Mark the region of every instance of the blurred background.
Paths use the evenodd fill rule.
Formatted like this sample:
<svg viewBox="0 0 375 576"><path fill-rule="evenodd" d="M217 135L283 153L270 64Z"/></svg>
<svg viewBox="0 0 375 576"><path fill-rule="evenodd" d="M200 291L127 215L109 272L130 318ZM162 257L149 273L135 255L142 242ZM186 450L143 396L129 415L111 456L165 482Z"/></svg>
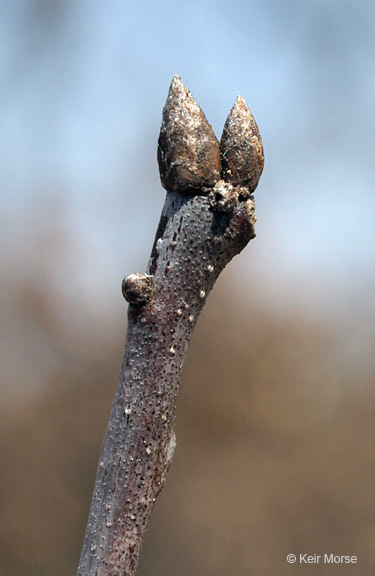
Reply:
<svg viewBox="0 0 375 576"><path fill-rule="evenodd" d="M177 413L177 449L167 482L153 512L139 567L139 576L284 575L322 569L288 566L287 553L358 555L357 566L329 566L330 574L373 575L375 564L375 455L374 260L375 236L374 163L375 133L375 4L369 0L262 0L141 1L1 0L0 41L1 312L0 505L0 573L9 576L68 576L76 572L90 501L98 456L121 364L126 328L126 307L119 288L124 275L145 269L164 199L157 168L156 149L162 110L173 74L179 73L198 101L219 138L227 115L238 93L245 97L259 125L265 149L266 166L256 194L258 238L226 268L211 295L194 334L185 366Z"/></svg>

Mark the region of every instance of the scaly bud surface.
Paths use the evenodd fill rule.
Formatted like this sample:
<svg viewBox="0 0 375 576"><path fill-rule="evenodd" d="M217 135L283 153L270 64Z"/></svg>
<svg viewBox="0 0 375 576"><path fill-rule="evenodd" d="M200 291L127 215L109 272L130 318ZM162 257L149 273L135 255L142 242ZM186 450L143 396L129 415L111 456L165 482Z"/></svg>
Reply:
<svg viewBox="0 0 375 576"><path fill-rule="evenodd" d="M235 103L228 116L225 124L220 144L222 171L222 176L226 181L236 185L247 187L251 194L255 189L261 176L264 164L264 158L262 141L259 132L258 127L252 114L244 99L240 96L238 96Z"/></svg>
<svg viewBox="0 0 375 576"><path fill-rule="evenodd" d="M202 187L213 187L220 178L221 169L219 143L213 131L204 114L179 76L175 75L172 81L166 103L163 112L163 116L158 145L158 158L161 183L168 192L185 192L202 193Z"/></svg>

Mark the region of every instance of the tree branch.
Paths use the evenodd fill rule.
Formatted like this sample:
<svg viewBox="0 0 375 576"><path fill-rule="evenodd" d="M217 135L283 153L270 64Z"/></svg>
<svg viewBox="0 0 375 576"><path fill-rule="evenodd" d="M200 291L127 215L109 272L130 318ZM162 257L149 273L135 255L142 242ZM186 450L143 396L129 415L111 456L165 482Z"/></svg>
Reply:
<svg viewBox="0 0 375 576"><path fill-rule="evenodd" d="M123 280L123 295L129 303L127 341L120 380L113 404L99 462L91 508L77 576L134 576L147 522L155 501L164 483L175 447L175 409L181 371L191 334L208 295L222 269L254 236L254 203L251 195L257 184L263 168L263 149L257 126L244 100L239 96L227 119L220 145L200 108L179 77L174 76L164 110L158 149L158 159L162 184L168 190L146 275L132 274Z"/></svg>

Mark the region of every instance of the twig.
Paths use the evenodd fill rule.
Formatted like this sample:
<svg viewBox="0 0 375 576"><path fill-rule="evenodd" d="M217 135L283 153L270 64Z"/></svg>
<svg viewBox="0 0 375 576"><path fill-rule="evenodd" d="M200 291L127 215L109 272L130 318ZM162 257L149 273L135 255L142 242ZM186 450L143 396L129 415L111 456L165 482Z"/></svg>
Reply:
<svg viewBox="0 0 375 576"><path fill-rule="evenodd" d="M251 195L257 184L263 168L263 149L257 126L244 100L239 96L227 119L220 145L200 108L179 77L175 76L171 84L163 116L158 148L158 159L162 184L168 190L146 275L132 274L123 280L123 295L129 303L127 341L120 380L112 408L99 462L90 513L77 576L134 576L146 525L155 501L164 483L175 447L175 409L181 371L191 334L208 295L222 269L254 236L254 203Z"/></svg>

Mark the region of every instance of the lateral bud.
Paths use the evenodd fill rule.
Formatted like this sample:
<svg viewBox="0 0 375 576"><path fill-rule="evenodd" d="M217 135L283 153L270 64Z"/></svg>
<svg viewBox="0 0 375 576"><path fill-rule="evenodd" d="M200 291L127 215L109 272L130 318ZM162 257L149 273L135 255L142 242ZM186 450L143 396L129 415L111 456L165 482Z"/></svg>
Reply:
<svg viewBox="0 0 375 576"><path fill-rule="evenodd" d="M264 164L264 158L262 140L255 120L251 112L244 99L239 95L227 118L220 143L221 160L222 168L222 177L228 182L248 188L251 194L255 189L261 176Z"/></svg>
<svg viewBox="0 0 375 576"><path fill-rule="evenodd" d="M198 193L204 187L212 187L220 178L221 165L219 144L211 126L208 122L204 114L179 76L175 75L172 81L166 103L163 112L163 118L158 143L158 159L161 182L164 188L168 191L193 192Z"/></svg>
<svg viewBox="0 0 375 576"><path fill-rule="evenodd" d="M134 273L124 278L122 282L122 293L126 301L130 304L137 306L145 305L153 299L154 295L154 290L152 276L138 273Z"/></svg>

